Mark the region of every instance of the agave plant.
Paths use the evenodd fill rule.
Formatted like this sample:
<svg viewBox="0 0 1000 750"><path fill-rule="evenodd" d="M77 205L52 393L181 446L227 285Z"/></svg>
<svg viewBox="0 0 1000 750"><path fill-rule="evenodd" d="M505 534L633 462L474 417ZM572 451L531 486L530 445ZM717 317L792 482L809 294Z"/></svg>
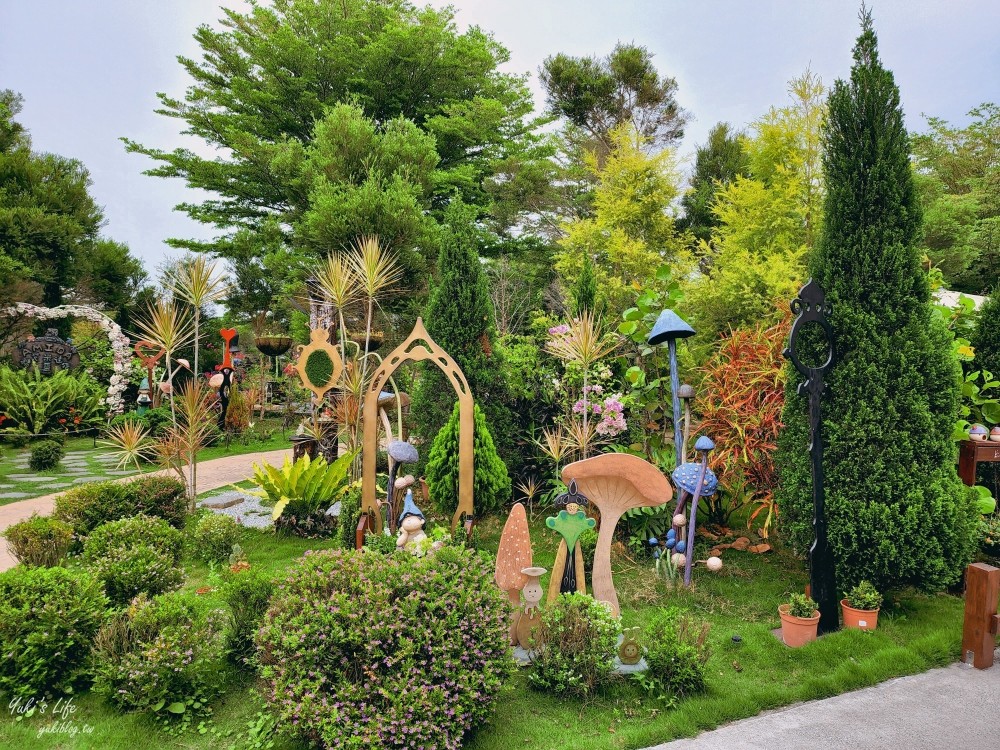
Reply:
<svg viewBox="0 0 1000 750"><path fill-rule="evenodd" d="M276 519L286 511L297 518L310 516L328 507L336 496L345 490L348 485L349 471L356 453L346 453L331 464L322 457L312 459L307 455L293 462L286 458L281 469L265 463L253 465L254 473L252 480L259 488L248 492L273 504L272 519Z"/></svg>

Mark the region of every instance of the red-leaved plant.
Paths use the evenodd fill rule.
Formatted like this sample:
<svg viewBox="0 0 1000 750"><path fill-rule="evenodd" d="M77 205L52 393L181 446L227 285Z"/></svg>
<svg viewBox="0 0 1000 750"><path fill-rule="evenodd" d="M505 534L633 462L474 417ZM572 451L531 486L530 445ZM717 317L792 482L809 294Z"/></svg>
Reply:
<svg viewBox="0 0 1000 750"><path fill-rule="evenodd" d="M755 507L748 519L748 527L756 521L760 524L760 535L766 537L778 513L774 497L777 475L774 459L784 403L784 370L782 353L790 326L787 320L768 328L761 326L731 331L703 368L704 379L696 409L700 417L696 433L710 436L717 446L710 456L710 465L719 478L721 493L709 502L710 520L724 525L734 513L746 507Z"/></svg>

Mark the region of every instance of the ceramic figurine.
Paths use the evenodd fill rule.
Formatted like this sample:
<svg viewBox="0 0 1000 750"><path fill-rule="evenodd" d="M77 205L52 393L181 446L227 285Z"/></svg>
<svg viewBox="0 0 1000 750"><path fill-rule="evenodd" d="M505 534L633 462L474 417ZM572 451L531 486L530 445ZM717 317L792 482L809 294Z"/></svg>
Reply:
<svg viewBox="0 0 1000 750"><path fill-rule="evenodd" d="M586 587L582 549L578 540L583 532L596 526L596 520L587 517L581 507L589 502L587 498L579 493L575 481L571 481L567 492L557 497L555 501L556 505L565 505L565 509L560 510L557 516L546 518L546 526L562 535L549 584L548 601L551 605L560 593L586 593Z"/></svg>
<svg viewBox="0 0 1000 750"><path fill-rule="evenodd" d="M699 464L688 463L681 465L672 473L672 477L680 492L675 510L673 530L676 538L675 553L685 553L689 548L693 553L695 538L698 501L703 497L711 497L716 491L718 482L716 476L708 466L708 453L715 448L714 442L706 436L700 436L695 444L695 451L701 454L701 459ZM691 581L692 555L685 558L684 585L689 586ZM682 519L690 506L690 521L687 525L687 541L683 539L685 526L676 524L679 515Z"/></svg>
<svg viewBox="0 0 1000 750"><path fill-rule="evenodd" d="M407 490L403 509L399 517L399 532L396 543L397 549L407 549L416 543L426 538L424 527L426 522L423 514L413 501L412 490Z"/></svg>
<svg viewBox="0 0 1000 750"><path fill-rule="evenodd" d="M981 441L986 440L988 433L986 427L980 424L974 424L969 430L969 438L976 441Z"/></svg>
<svg viewBox="0 0 1000 750"><path fill-rule="evenodd" d="M527 650L531 650L533 641L541 624L541 616L538 607L544 594L539 578L548 571L542 567L526 567L521 572L528 579L522 590L524 601L524 610L517 622L517 634L519 646Z"/></svg>
<svg viewBox="0 0 1000 750"><path fill-rule="evenodd" d="M992 441L1000 442L1000 426L995 426L990 432L989 439Z"/></svg>
<svg viewBox="0 0 1000 750"><path fill-rule="evenodd" d="M640 629L637 627L623 629L623 640L619 648L619 658L623 665L633 665L638 664L642 656L642 648L638 642L637 637Z"/></svg>

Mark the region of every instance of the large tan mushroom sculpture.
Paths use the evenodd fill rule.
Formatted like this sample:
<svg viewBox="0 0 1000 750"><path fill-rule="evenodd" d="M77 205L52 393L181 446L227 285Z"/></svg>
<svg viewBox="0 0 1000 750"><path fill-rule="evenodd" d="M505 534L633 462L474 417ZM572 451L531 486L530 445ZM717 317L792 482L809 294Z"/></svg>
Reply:
<svg viewBox="0 0 1000 750"><path fill-rule="evenodd" d="M637 507L662 505L672 500L673 490L666 476L649 462L629 454L606 453L567 465L562 472L562 480L566 484L575 479L580 492L600 509L601 520L593 564L592 587L594 599L609 603L616 617L620 611L618 600L612 577L610 554L615 528L620 518L626 511Z"/></svg>

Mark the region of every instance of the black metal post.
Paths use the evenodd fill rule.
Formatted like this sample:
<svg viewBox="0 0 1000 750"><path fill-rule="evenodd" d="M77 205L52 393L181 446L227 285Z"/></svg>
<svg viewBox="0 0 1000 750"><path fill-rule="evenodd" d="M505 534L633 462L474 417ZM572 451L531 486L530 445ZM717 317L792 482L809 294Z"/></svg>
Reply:
<svg viewBox="0 0 1000 750"><path fill-rule="evenodd" d="M815 537L809 555L811 597L817 602L820 613L819 633L832 632L839 628L838 598L834 564L829 545L825 508L821 398L825 387L824 374L832 366L834 357L833 332L827 316L833 311L826 301L823 289L812 279L800 289L797 299L791 302L791 310L796 316L790 332L789 345L783 352L805 379L798 387L798 394L807 396L809 401L810 453L812 464L814 514L813 524ZM798 348L799 336L808 323L817 323L824 332L828 349L825 361L817 367L803 363Z"/></svg>

